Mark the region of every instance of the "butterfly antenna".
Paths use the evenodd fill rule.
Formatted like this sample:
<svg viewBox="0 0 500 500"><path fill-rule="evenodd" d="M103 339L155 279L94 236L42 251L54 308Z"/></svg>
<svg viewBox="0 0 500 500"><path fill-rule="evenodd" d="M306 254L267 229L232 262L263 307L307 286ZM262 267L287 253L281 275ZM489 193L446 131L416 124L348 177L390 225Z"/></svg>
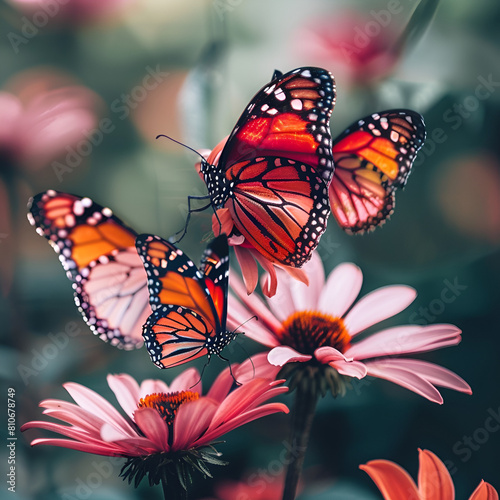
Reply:
<svg viewBox="0 0 500 500"><path fill-rule="evenodd" d="M236 333L236 331L250 321L254 319L256 319L258 322L258 318L257 315L255 315L251 317L244 322L239 325L233 332L234 333ZM241 332L241 334L244 334L244 332Z"/></svg>
<svg viewBox="0 0 500 500"><path fill-rule="evenodd" d="M250 355L246 349L242 344L238 343L237 343L239 346L244 352L247 358L250 362L252 366L253 370L253 377L251 378L255 378L255 366L252 359Z"/></svg>
<svg viewBox="0 0 500 500"><path fill-rule="evenodd" d="M156 140L157 139L161 137L166 138L172 141L173 142L178 144L184 147L198 155L202 160L204 162L206 162L206 160L199 152L183 143L174 139L169 136L163 134L159 134L161 135L156 136Z"/></svg>

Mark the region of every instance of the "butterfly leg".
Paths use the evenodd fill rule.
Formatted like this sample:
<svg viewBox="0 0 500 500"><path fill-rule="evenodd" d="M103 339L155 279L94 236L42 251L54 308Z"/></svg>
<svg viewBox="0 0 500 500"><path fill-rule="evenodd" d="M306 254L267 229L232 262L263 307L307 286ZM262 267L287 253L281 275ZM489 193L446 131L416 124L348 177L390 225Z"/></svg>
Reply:
<svg viewBox="0 0 500 500"><path fill-rule="evenodd" d="M231 365L230 361L226 358L219 354L218 353L218 357L222 360L227 362L229 369L231 375L234 381L237 386L241 386L242 384L236 380L236 379L232 371Z"/></svg>
<svg viewBox="0 0 500 500"><path fill-rule="evenodd" d="M169 242L176 244L180 242L186 234L188 226L190 221L191 213L196 212L200 212L206 210L210 205L211 207L211 202L204 206L196 209L191 207L191 200L205 200L210 199L210 195L204 196L188 196L188 211L186 221L183 229L175 233L174 237L169 238ZM182 233L179 238L175 239L179 233Z"/></svg>

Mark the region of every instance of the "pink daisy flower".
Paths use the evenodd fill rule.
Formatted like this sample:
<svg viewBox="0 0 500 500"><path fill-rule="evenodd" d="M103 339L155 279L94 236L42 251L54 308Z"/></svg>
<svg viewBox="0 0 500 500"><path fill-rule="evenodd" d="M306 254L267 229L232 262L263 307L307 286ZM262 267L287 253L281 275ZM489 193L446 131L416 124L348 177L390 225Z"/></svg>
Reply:
<svg viewBox="0 0 500 500"><path fill-rule="evenodd" d="M278 285L276 270L281 269L285 271L293 278L308 285L307 277L302 269L286 266L275 262L271 262L252 246L238 230L235 226L228 208L221 208L212 217L212 229L215 236L224 233L228 235L228 242L233 248L241 270L247 293L251 294L255 289L259 280L258 267L259 263L266 273L262 282L262 290L265 296L272 297L275 293ZM228 137L226 137L212 150L202 150L198 152L206 159L209 164L215 165L218 163L220 156ZM199 161L195 166L199 175L203 179L201 172L201 164Z"/></svg>
<svg viewBox="0 0 500 500"><path fill-rule="evenodd" d="M398 500L405 498L424 500L454 500L455 494L453 482L446 466L436 455L428 450L419 450L419 464L418 487L406 471L394 462L383 460L373 460L359 467L366 472L375 483L382 494L385 500ZM496 490L488 483L482 481L468 500L498 500L499 496Z"/></svg>
<svg viewBox="0 0 500 500"><path fill-rule="evenodd" d="M434 402L441 404L443 400L436 386L471 394L471 387L456 374L438 365L421 360L406 358L407 354L416 354L458 344L461 340L461 331L455 325L439 324L425 326L409 325L385 328L360 340L356 338L370 327L399 313L408 307L416 297L416 291L407 285L394 285L380 288L368 294L355 303L362 285L362 272L358 267L350 263L341 264L333 270L326 281L321 260L315 252L311 260L303 268L310 283L308 287L291 279L285 272L279 275L280 284L275 296L267 299L267 304L257 295L248 296L242 282L232 272L231 285L239 301L231 294L229 298L229 327L235 327L255 313L259 319L246 334L255 340L271 348L267 358L271 364L282 367L291 362L290 370L305 368L304 363L316 370L320 377L326 376L333 394L343 393L345 389L343 382L346 377L361 379L368 375L388 380L404 387Z"/></svg>
<svg viewBox="0 0 500 500"><path fill-rule="evenodd" d="M288 408L282 403L264 403L271 398L287 391L280 380L274 380L278 370L267 363L264 355L253 358L253 367L249 359L241 365L233 364L231 370L241 385L233 390L234 379L228 366L216 379L207 393L203 396L199 371L194 368L188 369L174 379L170 385L160 380L146 380L140 385L128 374L108 375L108 382L126 416L124 416L100 395L88 388L76 383L67 383L63 385L76 403L50 399L40 402L44 414L55 418L69 425L44 421L30 421L21 427L22 432L35 428L56 432L67 438L36 438L30 445L52 445L107 456L120 456L128 459L121 474L137 485L145 475L149 473L150 484L166 483L165 476L173 476L179 466L189 478L191 470L196 469L208 476L206 463L223 464L218 458L219 454L210 445L226 433L256 419L278 412L288 413ZM181 486L186 490L186 485L180 480Z"/></svg>

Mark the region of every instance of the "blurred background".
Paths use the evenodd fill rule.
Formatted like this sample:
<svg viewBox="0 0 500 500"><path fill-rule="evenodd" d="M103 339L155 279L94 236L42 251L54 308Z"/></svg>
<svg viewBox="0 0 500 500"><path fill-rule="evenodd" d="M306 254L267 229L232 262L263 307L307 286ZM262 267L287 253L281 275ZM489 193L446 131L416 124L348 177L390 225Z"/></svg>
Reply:
<svg viewBox="0 0 500 500"><path fill-rule="evenodd" d="M392 384L376 379L355 384L344 398L324 397L318 408L302 481L302 499L381 499L373 483L357 466L375 458L393 459L417 478L418 447L432 450L447 464L454 479L458 498L466 498L483 478L500 489L500 425L488 425L500 421L499 328L498 323L500 264L500 4L494 0L428 0L412 19L417 0L311 0L307 2L284 0L112 0L12 0L0 2L0 320L1 328L0 373L5 387L16 388L18 425L42 417L37 402L48 397L70 400L61 385L68 380L81 383L114 400L105 380L107 373L127 372L137 379L162 378L169 382L181 369L158 371L144 349L124 353L92 336L74 307L71 285L51 248L26 221L26 204L30 196L50 188L89 197L111 209L138 232L150 232L167 237L184 227L188 196L207 193L194 168L196 156L175 143L154 137L165 133L196 149L211 148L231 130L246 104L277 68L285 72L305 64L328 68L337 80L337 102L331 121L333 138L360 117L385 109L405 107L422 113L427 126L427 141L418 156L405 190L397 194L397 209L388 223L367 236L346 236L332 218L319 247L327 273L344 260L356 263L364 272L363 294L385 284L406 283L420 292L414 304L387 324L452 322L464 331L461 345L421 356L457 372L472 385L473 396L443 390L445 405L439 406ZM51 447L29 448L29 441L42 435L33 430L26 436L17 433L17 499L83 498L110 499L161 498L160 488L134 490L117 477L121 463L112 460L113 475L89 482L89 475L109 459ZM288 435L288 417L278 414L235 431L219 447L230 466L212 470L215 480L197 480L191 498L261 498L228 493L234 482L257 486L264 499L277 498L284 467L278 459ZM197 262L211 225L211 212L194 215L181 247ZM240 361L262 348L241 337L226 351L232 360ZM62 347L54 347L51 335L64 332L69 322L77 322L82 332ZM224 365L215 359L207 369L203 381L207 387ZM442 301L443 290L453 301Z"/></svg>

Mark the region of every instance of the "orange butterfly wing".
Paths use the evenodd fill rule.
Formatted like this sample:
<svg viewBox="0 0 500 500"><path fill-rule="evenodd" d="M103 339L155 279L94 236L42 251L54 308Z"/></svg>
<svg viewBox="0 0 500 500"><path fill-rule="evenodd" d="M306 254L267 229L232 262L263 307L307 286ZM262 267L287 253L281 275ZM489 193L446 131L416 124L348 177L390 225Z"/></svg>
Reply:
<svg viewBox="0 0 500 500"><path fill-rule="evenodd" d="M332 152L335 164L335 173L329 188L330 207L341 228L351 233L369 231L384 222L393 213L395 202L395 189L406 184L414 158L425 140L425 126L422 118L419 114L409 110L392 110L375 114L358 121L346 130L335 142Z"/></svg>
<svg viewBox="0 0 500 500"><path fill-rule="evenodd" d="M141 334L143 324L151 312L148 303L146 275L134 245L136 233L115 216L110 209L102 207L88 198L83 198L69 194L49 190L30 199L28 218L31 224L35 226L38 233L46 238L57 253L69 279L73 282L75 302L84 319L94 333L104 340L118 347L128 349L141 346L143 342Z"/></svg>

